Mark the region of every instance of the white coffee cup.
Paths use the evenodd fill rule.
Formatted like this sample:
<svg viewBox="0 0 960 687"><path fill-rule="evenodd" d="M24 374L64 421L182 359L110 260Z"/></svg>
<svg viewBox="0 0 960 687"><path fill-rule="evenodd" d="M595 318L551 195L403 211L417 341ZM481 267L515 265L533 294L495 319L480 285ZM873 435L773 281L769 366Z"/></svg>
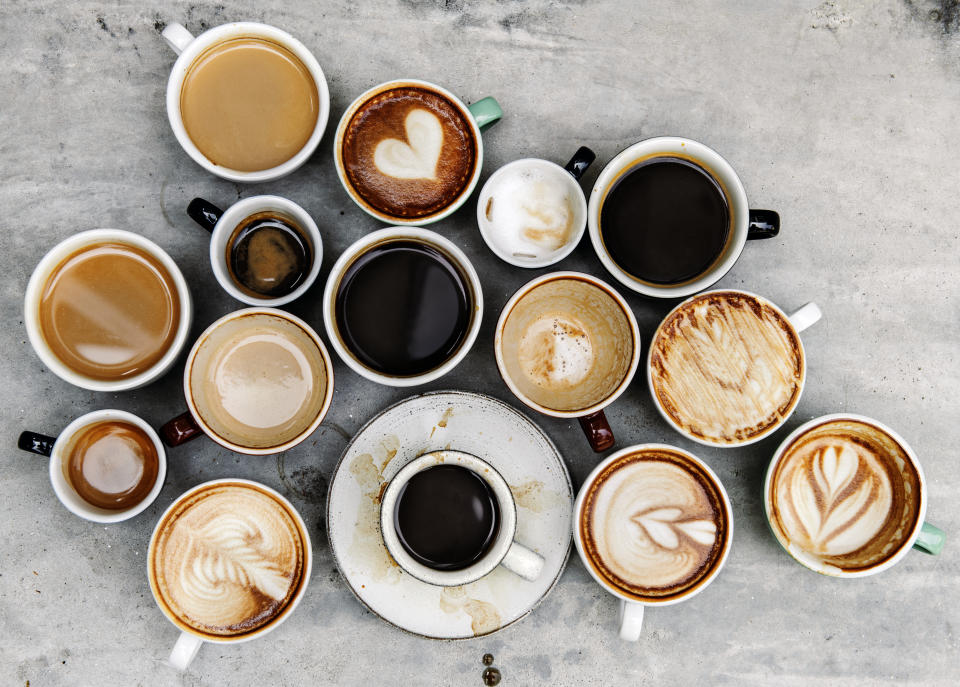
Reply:
<svg viewBox="0 0 960 687"><path fill-rule="evenodd" d="M76 386L93 391L113 392L134 389L147 385L165 374L174 363L185 345L193 317L193 309L189 289L181 271L171 257L155 243L139 235L128 231L112 229L94 229L75 234L53 247L40 261L31 276L25 292L24 321L31 346L44 364L60 378ZM131 245L149 254L165 268L175 285L179 302L179 320L174 338L168 350L154 365L140 373L120 379L110 380L97 379L77 373L61 361L48 346L41 332L39 317L41 298L48 279L52 273L67 257L85 247L108 242L115 242Z"/></svg>
<svg viewBox="0 0 960 687"><path fill-rule="evenodd" d="M136 415L121 410L105 409L83 414L65 427L56 438L29 432L22 433L17 446L23 450L49 457L49 476L56 496L65 507L76 515L87 520L100 523L115 523L129 519L139 514L153 503L163 486L167 467L165 450L158 435L150 425ZM81 497L66 477L64 467L65 454L73 439L82 430L94 424L117 421L129 423L141 429L151 440L157 453L158 469L155 481L151 489L140 502L124 510L114 510L97 507Z"/></svg>
<svg viewBox="0 0 960 687"><path fill-rule="evenodd" d="M326 80L320 65L312 54L302 43L286 32L265 24L250 22L233 22L214 27L195 37L181 24L170 22L161 33L172 49L179 55L170 73L166 93L166 104L169 121L177 140L191 158L209 172L231 181L251 183L273 180L286 176L302 166L313 153L321 140L329 115L330 99ZM195 60L207 49L226 40L251 37L262 38L286 48L298 58L311 74L317 89L319 111L314 129L306 144L293 157L281 164L269 169L247 172L232 169L213 163L194 144L185 128L180 111L180 99L183 82Z"/></svg>
<svg viewBox="0 0 960 687"><path fill-rule="evenodd" d="M475 581L485 576L501 565L528 581L536 580L542 571L544 560L540 555L514 540L517 527L517 514L515 501L509 486L501 475L487 462L473 455L458 451L442 450L424 454L406 464L392 479L384 492L380 509L380 527L385 546L392 557L405 572L426 583L441 586L458 586ZM485 481L492 491L499 504L499 526L495 540L480 560L461 570L438 570L424 565L413 558L403 547L395 527L395 512L398 499L404 487L415 474L438 465L456 465L469 469Z"/></svg>

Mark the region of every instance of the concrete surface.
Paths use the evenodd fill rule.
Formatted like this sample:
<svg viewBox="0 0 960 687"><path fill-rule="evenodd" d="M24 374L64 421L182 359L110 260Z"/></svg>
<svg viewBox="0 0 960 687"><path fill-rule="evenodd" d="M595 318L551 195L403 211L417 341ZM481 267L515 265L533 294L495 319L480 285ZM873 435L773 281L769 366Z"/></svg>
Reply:
<svg viewBox="0 0 960 687"><path fill-rule="evenodd" d="M0 7L0 308L0 383L0 684L16 685L481 684L481 655L492 653L506 685L564 684L954 685L960 678L960 512L957 508L960 389L957 192L960 187L960 11L951 0L717 1L707 3L417 0L332 3L274 0L158 4L5 0ZM617 151L640 138L670 133L702 140L726 156L743 178L752 206L777 209L784 220L780 238L749 246L721 285L753 289L788 309L815 299L826 318L804 335L810 373L799 411L775 437L741 450L709 450L676 436L657 415L640 380L608 412L620 446L656 439L689 448L716 468L735 504L736 536L728 565L710 589L684 605L648 611L640 643L624 644L614 634L615 601L594 584L574 557L555 591L528 618L489 639L439 644L403 634L364 610L347 591L330 559L322 512L329 472L349 436L374 413L411 392L375 386L336 363L337 387L328 423L309 442L279 459L236 456L203 439L171 452L167 484L154 506L129 523L103 527L79 520L55 501L44 462L13 448L22 428L55 433L77 415L101 406L128 409L158 425L183 409L179 368L146 389L113 395L72 389L45 369L26 343L20 300L30 272L47 248L73 232L102 225L137 230L165 247L182 267L197 299L196 331L237 306L215 283L207 261L206 236L183 212L196 194L222 205L264 191L288 196L312 212L326 240L323 279L339 252L379 224L356 208L338 185L330 154L333 126L346 105L366 87L403 75L438 81L469 101L494 94L508 114L486 137L485 176L510 159L535 155L562 162L582 143L599 153L584 186ZM287 493L313 527L316 559L304 604L279 631L246 646L204 647L188 674L176 675L162 664L177 634L151 600L143 560L155 518L179 493L202 480L228 476L256 478ZM913 552L889 572L856 582L822 578L791 561L767 531L759 497L765 463L787 431L814 416L844 409L873 416L895 427L920 454L929 482L929 519L952 535L939 559ZM332 122L316 156L295 175L276 183L239 187L205 173L178 147L165 118L163 94L173 55L157 33L164 21L180 21L195 32L227 21L253 19L286 28L312 49L329 77ZM482 244L470 204L436 228L464 248L483 275L489 309L474 351L453 373L426 388L471 388L513 401L496 373L490 338L499 309L514 289L538 273L508 267ZM577 487L595 461L575 424L538 417L567 460ZM669 305L628 295L647 340ZM560 267L604 274L586 239ZM319 326L321 282L290 310Z"/></svg>

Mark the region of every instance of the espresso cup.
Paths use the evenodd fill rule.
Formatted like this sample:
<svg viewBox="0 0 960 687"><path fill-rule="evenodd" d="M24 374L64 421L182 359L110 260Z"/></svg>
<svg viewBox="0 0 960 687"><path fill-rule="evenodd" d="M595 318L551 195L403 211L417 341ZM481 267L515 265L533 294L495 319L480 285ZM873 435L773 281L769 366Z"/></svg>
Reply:
<svg viewBox="0 0 960 687"><path fill-rule="evenodd" d="M924 521L928 497L925 477L915 453L901 436L879 421L860 415L841 413L815 418L797 428L781 443L770 462L764 484L764 506L769 526L778 542L796 561L820 574L844 578L864 577L886 570L902 559L912 547L932 555L940 554L946 537L942 530Z"/></svg>
<svg viewBox="0 0 960 687"><path fill-rule="evenodd" d="M426 583L441 586L459 586L482 578L501 565L526 580L535 581L542 571L544 560L540 555L514 540L517 527L516 505L510 488L502 476L487 462L473 455L453 450L442 450L424 454L408 463L392 478L383 495L380 511L380 526L384 544L394 560L405 572ZM450 547L461 545L479 535L487 540L468 553L469 564L464 565L461 551L450 551ZM422 552L418 554L415 545L459 559L458 564L448 560L427 564ZM432 478L425 472L432 469L447 470L447 476L434 477L432 482L416 486L410 482L418 476ZM484 513L487 518L478 518L476 512L481 504L489 506ZM404 532L404 526L429 531Z"/></svg>
<svg viewBox="0 0 960 687"><path fill-rule="evenodd" d="M722 569L731 548L733 531L732 511L725 489L713 471L702 461L682 449L662 444L645 444L625 448L602 460L584 481L575 503L573 513L573 536L576 547L585 568L599 585L619 599L619 635L625 641L638 641L645 607L667 606L686 601L705 589Z"/></svg>
<svg viewBox="0 0 960 687"><path fill-rule="evenodd" d="M166 105L169 122L180 145L195 162L211 173L234 182L261 182L278 179L295 171L312 155L321 139L329 116L329 96L326 79L320 65L310 51L299 41L284 31L268 25L250 22L234 22L212 28L195 37L179 23L169 23L161 33L172 49L179 55L170 73L166 93ZM182 94L185 80L201 59L226 42L241 39L257 39L279 47L288 53L308 71L316 92L316 121L305 143L290 158L266 168L246 171L219 164L203 153L188 133L181 110ZM276 103L276 109L281 109L290 104ZM236 146L242 147L243 141L237 141Z"/></svg>
<svg viewBox="0 0 960 687"><path fill-rule="evenodd" d="M552 265L567 257L579 243L586 227L587 209L586 198L578 181L595 158L595 154L588 148L581 146L563 168L547 160L529 158L517 160L503 166L491 175L480 191L477 207L477 222L482 236L487 245L499 258L514 266L536 268Z"/></svg>
<svg viewBox="0 0 960 687"><path fill-rule="evenodd" d="M716 152L702 143L679 137L667 136L647 139L629 146L610 161L597 178L589 200L588 222L590 239L602 265L624 286L644 295L661 298L685 297L709 287L725 275L737 260L747 240L773 237L779 233L780 219L775 211L750 209L742 183L730 164ZM618 185L643 166L670 161L690 174L691 191L697 194L696 200L684 195L682 179L667 179L654 199L663 204L665 213L678 221L680 212L692 212L690 217L683 216L683 231L702 228L709 236L694 235L680 236L678 231L671 231L671 239L677 243L663 246L664 256L650 250L650 240L641 243L635 239L637 229L633 225L615 245L606 245L603 222L605 205ZM716 207L717 237L702 221L714 213L701 205L704 195L713 195ZM653 206L641 197L638 190L625 190L625 203L635 202ZM665 257L683 259L674 276L667 275ZM652 261L659 274L636 274L629 270L642 271L645 257ZM693 261L692 247L703 248L702 261ZM638 213L625 206L622 215L629 220L636 218ZM677 194L675 198L667 198L663 191ZM704 183L700 189L698 180L701 175ZM697 218L695 210L705 214ZM618 214L611 204L611 212ZM635 246L638 254L631 254Z"/></svg>
<svg viewBox="0 0 960 687"><path fill-rule="evenodd" d="M390 224L420 225L439 221L456 211L470 195L478 182L483 162L482 131L500 119L503 113L495 98L487 97L467 106L448 90L426 81L403 79L380 84L361 94L345 111L339 122L334 143L334 160L341 183L353 201L368 214Z"/></svg>
<svg viewBox="0 0 960 687"><path fill-rule="evenodd" d="M233 204L225 211L201 198L196 198L188 205L187 214L202 227L211 232L210 261L215 277L225 291L238 300L252 306L277 307L290 303L304 294L316 280L320 270L322 259L322 240L318 227L310 215L299 205L285 198L272 195L265 195L245 198ZM273 249L258 255L247 255L247 261L252 264L259 259L264 266L255 277L260 281L275 280L294 273L297 279L295 287L284 295L270 297L245 288L231 262L232 256L237 250L232 244L239 239L234 232L246 230L258 217L274 223L278 221L294 234L295 247L304 246L304 256L291 256L289 250L284 252L277 248L275 241L265 241L262 250ZM303 264L293 265L295 257L301 257ZM255 266L250 266L250 272L258 271ZM244 247L245 254L251 249Z"/></svg>
<svg viewBox="0 0 960 687"><path fill-rule="evenodd" d="M399 387L415 386L435 380L453 369L466 356L477 337L483 316L483 296L480 280L468 257L451 241L432 231L416 227L389 227L369 233L346 249L330 270L323 296L323 319L327 334L335 351L348 366L363 377L384 385Z"/></svg>
<svg viewBox="0 0 960 687"><path fill-rule="evenodd" d="M133 518L152 504L162 488L166 472L166 455L159 438L151 426L135 415L124 411L108 409L91 412L76 418L55 437L27 431L21 433L17 444L20 449L49 458L49 476L56 496L65 507L80 518L99 523L114 523ZM93 452L88 456L80 456L76 466L71 465L74 451ZM86 434L103 428L103 435L85 440ZM74 483L71 476L75 471L83 482L82 486ZM92 466L85 465L88 459Z"/></svg>
<svg viewBox="0 0 960 687"><path fill-rule="evenodd" d="M765 298L743 290L717 290L703 293L683 301L664 318L651 341L647 359L647 381L655 405L663 418L677 431L691 440L704 445L730 448L754 443L772 434L792 415L802 395L806 376L805 352L799 334L822 318L816 303L808 303L789 315Z"/></svg>
<svg viewBox="0 0 960 687"><path fill-rule="evenodd" d="M230 313L211 324L197 339L186 360L183 385L188 411L167 422L159 431L165 443L174 447L205 434L224 447L242 454L261 455L280 453L297 445L311 435L321 423L332 401L334 378L331 360L322 340L306 322L286 312L270 308L247 308Z"/></svg>
<svg viewBox="0 0 960 687"><path fill-rule="evenodd" d="M113 229L94 229L75 234L50 249L40 261L27 284L24 301L24 321L31 346L42 362L58 377L76 386L93 391L115 392L143 387L161 377L174 363L185 345L193 317L192 299L183 274L169 255L155 243L135 233ZM40 311L47 305L55 322L46 322ZM119 270L113 260L122 260L123 270Z"/></svg>
<svg viewBox="0 0 960 687"><path fill-rule="evenodd" d="M534 279L519 289L504 306L495 331L494 344L495 357L501 377L516 397L535 410L554 417L577 418L593 450L600 453L614 445L614 437L603 411L624 392L632 380L639 362L640 338L636 319L623 297L607 283L587 274L575 272L553 272Z"/></svg>
<svg viewBox="0 0 960 687"><path fill-rule="evenodd" d="M180 632L168 661L177 670L186 670L203 643L238 644L256 639L278 628L291 615L304 596L312 571L312 549L307 527L293 505L275 490L254 481L239 479L220 479L201 484L185 492L162 514L153 531L147 555L147 572L150 589L160 610Z"/></svg>

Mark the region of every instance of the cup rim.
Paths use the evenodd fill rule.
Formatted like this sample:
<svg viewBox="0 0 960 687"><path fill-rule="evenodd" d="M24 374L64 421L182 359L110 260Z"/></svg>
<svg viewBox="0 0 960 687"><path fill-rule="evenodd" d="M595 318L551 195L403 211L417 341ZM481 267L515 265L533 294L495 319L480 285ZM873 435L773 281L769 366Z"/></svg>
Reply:
<svg viewBox="0 0 960 687"><path fill-rule="evenodd" d="M608 592L624 601L649 606L666 606L686 601L698 594L711 584L727 561L733 543L734 519L732 507L726 490L719 478L706 462L688 451L668 444L655 442L629 446L615 452L597 464L584 480L574 503L572 528L574 542L583 566L594 580ZM682 595L661 599L648 599L640 600L622 592L600 578L595 572L584 551L579 525L584 502L589 487L600 473L608 466L624 456L651 450L664 450L678 453L691 460L710 478L721 497L727 521L727 534L724 548L713 570L698 582L695 587Z"/></svg>
<svg viewBox="0 0 960 687"><path fill-rule="evenodd" d="M562 418L577 418L587 416L602 410L619 398L633 380L639 364L641 345L639 329L635 316L626 300L612 286L600 279L589 274L573 271L555 271L536 277L520 287L510 298L502 309L494 334L494 352L499 374L515 397L529 407L546 415ZM552 409L537 403L523 394L507 372L502 349L502 337L506 322L513 309L522 298L538 287L548 282L568 279L587 282L599 288L612 297L626 315L633 339L633 349L629 366L623 378L613 392L603 399L585 408L565 411Z"/></svg>
<svg viewBox="0 0 960 687"><path fill-rule="evenodd" d="M231 205L221 216L211 234L209 253L212 270L216 279L220 285L230 296L250 306L267 307L278 307L289 303L304 295L316 280L320 272L323 255L322 239L317 224L306 210L298 204L284 197L276 195L259 195L241 199ZM284 296L273 298L251 296L238 289L226 268L225 244L230 240L230 235L241 221L254 214L268 211L277 211L291 215L307 234L312 244L313 254L313 264L306 278L295 290Z"/></svg>
<svg viewBox="0 0 960 687"><path fill-rule="evenodd" d="M176 139L191 159L209 172L230 181L249 183L276 180L293 172L306 162L320 143L329 117L330 97L326 78L317 60L304 44L287 32L271 25L257 22L229 22L211 28L195 36L193 40L178 56L171 69L166 88L166 104L168 119ZM218 43L234 38L243 37L261 38L280 45L293 53L309 71L317 89L318 99L318 112L316 124L310 137L301 149L292 157L279 165L263 170L245 172L218 165L207 158L192 141L184 126L180 112L180 93L184 79L196 59L204 52Z"/></svg>
<svg viewBox="0 0 960 687"><path fill-rule="evenodd" d="M334 383L334 373L331 359L325 345L314 329L301 318L282 310L264 307L251 307L233 311L219 318L208 326L197 338L187 357L183 375L183 385L184 395L190 414L205 435L226 448L236 452L248 455L271 455L288 450L305 440L320 426L332 402ZM214 431L202 417L193 398L190 383L192 369L197 353L204 342L221 326L232 320L257 315L267 315L284 319L299 327L317 346L324 364L327 381L323 402L315 418L303 431L296 436L278 445L266 447L246 447L232 442L222 437Z"/></svg>
<svg viewBox="0 0 960 687"><path fill-rule="evenodd" d="M579 181L557 163L546 159L529 157L515 160L501 166L486 180L478 195L476 215L478 228L483 239L489 249L502 260L513 266L532 269L546 267L557 263L569 256L579 244L586 230L588 214L586 195ZM558 169L568 179L570 188L576 188L577 205L582 215L583 220L564 246L550 255L543 258L535 259L518 258L503 250L492 238L488 224L484 219L483 200L487 189L492 187L498 177L502 176L513 168L534 165Z"/></svg>
<svg viewBox="0 0 960 687"><path fill-rule="evenodd" d="M664 316L651 338L646 358L646 375L649 392L660 415L671 427L686 438L700 445L724 449L741 447L755 443L772 435L786 423L796 410L805 388L807 369L805 351L800 333L785 312L768 298L746 290L730 288L720 288L700 292L690 296L678 304ZM798 392L794 403L790 410L775 423L756 435L741 441L725 443L712 442L697 436L680 427L664 408L654 388L651 362L655 343L662 330L663 325L681 308L696 299L717 293L736 293L755 298L772 307L790 327L796 337L802 365L802 374Z"/></svg>
<svg viewBox="0 0 960 687"><path fill-rule="evenodd" d="M763 504L766 521L771 532L778 543L794 560L810 570L829 577L854 579L868 576L884 571L897 563L910 551L924 524L927 504L927 485L924 473L917 457L911 446L894 430L878 420L864 415L843 412L827 414L810 419L791 432L778 446L766 469L763 488ZM896 552L879 563L868 568L849 571L825 564L814 565L812 561L797 556L791 549L790 544L781 538L781 534L772 522L770 507L772 499L771 489L774 473L787 449L802 435L819 426L836 420L850 420L870 426L886 434L900 446L908 457L918 476L920 487L920 495L916 521L911 533Z"/></svg>
<svg viewBox="0 0 960 687"><path fill-rule="evenodd" d="M667 135L643 139L630 145L619 153L604 166L593 185L589 200L588 231L594 251L606 270L623 285L646 296L670 299L686 297L710 287L728 273L739 258L746 242L749 223L749 207L744 187L732 165L716 151L705 144L688 138ZM741 206L742 210L731 229L730 248L704 272L693 279L676 285L656 285L640 280L626 272L616 264L605 249L600 232L599 217L603 202L618 177L642 158L671 153L669 146L678 146L691 150L699 165L705 168L724 189L732 210L735 205Z"/></svg>
<svg viewBox="0 0 960 687"><path fill-rule="evenodd" d="M414 226L391 226L370 232L354 242L342 252L330 271L324 289L322 305L322 313L325 330L332 346L342 361L355 372L365 378L387 386L400 387L412 387L434 381L454 369L470 351L479 333L483 318L484 306L481 282L475 269L466 254L449 239L431 230ZM472 292L474 313L465 337L456 351L446 361L434 368L423 373L407 376L394 375L378 372L362 364L350 351L340 336L335 315L335 300L340 281L349 267L358 258L376 245L403 240L425 243L439 249L461 269Z"/></svg>
<svg viewBox="0 0 960 687"><path fill-rule="evenodd" d="M73 385L87 390L112 392L134 389L147 385L165 374L178 358L185 345L193 319L192 301L187 283L180 269L169 255L159 245L143 236L126 230L103 228L97 228L76 233L59 242L47 251L34 269L25 290L24 301L24 321L31 347L46 367L61 379ZM39 325L39 306L40 294L51 274L67 256L85 247L113 241L126 244L145 251L165 268L174 283L179 301L180 316L174 338L165 354L151 367L135 375L115 380L96 379L76 372L56 357L44 338Z"/></svg>
<svg viewBox="0 0 960 687"><path fill-rule="evenodd" d="M333 154L336 171L341 184L351 200L367 214L390 225L415 227L440 221L457 211L472 194L480 178L483 160L483 143L481 131L468 106L458 97L446 89L432 82L416 79L401 78L387 81L369 88L352 101L339 120L334 139ZM346 175L342 158L342 141L348 124L358 109L371 98L381 92L404 86L411 86L434 90L458 107L470 127L476 143L476 159L471 179L456 199L447 206L432 214L415 218L406 218L389 215L370 206L355 192Z"/></svg>
<svg viewBox="0 0 960 687"><path fill-rule="evenodd" d="M246 642L265 635L280 626L293 612L302 600L310 580L313 559L312 544L307 526L299 512L290 501L277 491L266 485L256 481L243 478L220 478L201 483L188 489L177 497L163 512L158 519L152 531L148 545L146 561L148 584L157 607L178 630L199 638L206 642L222 644L232 644ZM300 587L279 614L265 625L250 632L239 635L227 636L208 635L176 619L168 609L160 600L153 573L152 566L155 544L160 527L172 510L184 500L200 490L219 484L225 483L241 485L265 492L279 502L292 516L303 539L304 563L300 578Z"/></svg>

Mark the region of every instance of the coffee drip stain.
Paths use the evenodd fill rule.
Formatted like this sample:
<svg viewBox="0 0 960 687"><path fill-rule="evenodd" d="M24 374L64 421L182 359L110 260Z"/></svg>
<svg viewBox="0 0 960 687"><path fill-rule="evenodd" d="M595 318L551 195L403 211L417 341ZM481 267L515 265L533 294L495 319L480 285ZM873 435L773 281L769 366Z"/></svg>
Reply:
<svg viewBox="0 0 960 687"><path fill-rule="evenodd" d="M457 586L453 587L445 587L440 594L439 607L444 613L453 614L464 612L471 618L471 629L475 637L488 634L500 628L502 624L501 618L497 609L492 603L468 597L464 586Z"/></svg>
<svg viewBox="0 0 960 687"><path fill-rule="evenodd" d="M382 581L394 584L401 579L402 572L384 546L379 524L380 502L388 483L384 476L384 472L399 450L399 439L393 435L383 437L374 454L366 453L356 456L348 467L362 493L357 509L356 521L351 548L353 554L357 559L358 567L369 573L374 581Z"/></svg>
<svg viewBox="0 0 960 687"><path fill-rule="evenodd" d="M559 493L544 488L543 482L536 480L531 480L515 486L510 484L510 489L519 508L524 508L533 512L538 513L558 507L566 501L565 497Z"/></svg>
<svg viewBox="0 0 960 687"><path fill-rule="evenodd" d="M437 429L442 429L446 428L449 420L453 415L454 410L453 407L448 407L443 413L439 421L433 427L430 434L430 438L432 438ZM449 443L447 447L449 449Z"/></svg>

